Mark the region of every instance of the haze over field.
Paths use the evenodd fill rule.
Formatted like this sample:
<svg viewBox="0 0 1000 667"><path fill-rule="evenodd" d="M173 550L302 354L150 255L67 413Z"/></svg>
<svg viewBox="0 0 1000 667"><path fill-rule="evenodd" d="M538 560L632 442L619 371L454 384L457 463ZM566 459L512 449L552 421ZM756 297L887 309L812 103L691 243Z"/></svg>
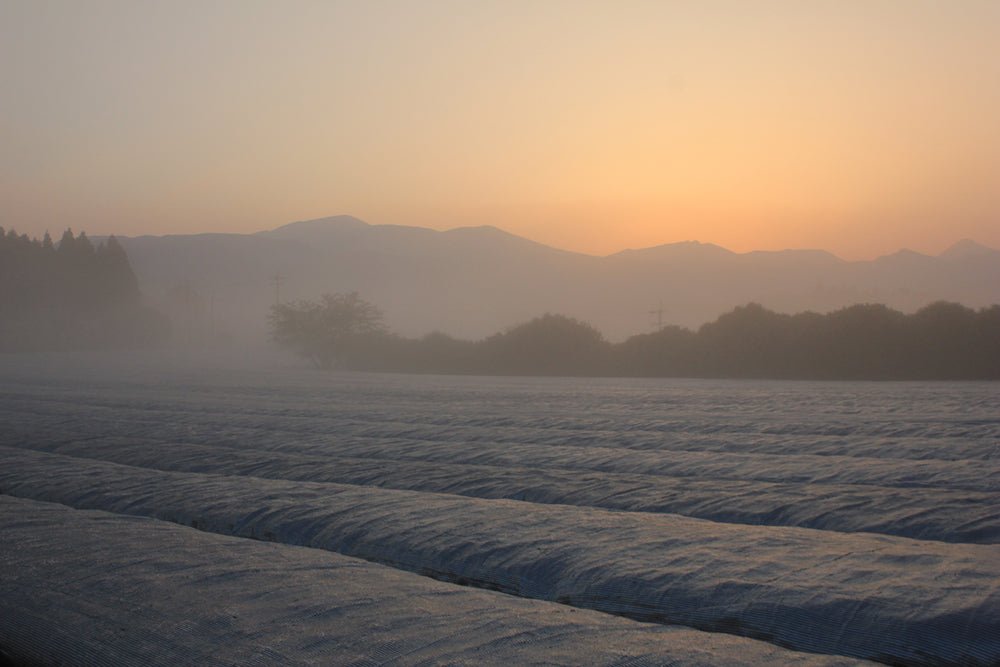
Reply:
<svg viewBox="0 0 1000 667"><path fill-rule="evenodd" d="M290 0L0 0L0 665L567 665L1000 665L1000 0Z"/></svg>
<svg viewBox="0 0 1000 667"><path fill-rule="evenodd" d="M349 215L295 223L251 235L182 235L123 239L141 286L152 302L171 315L180 339L203 338L213 332L251 341L264 339L267 310L276 300L313 299L325 291L357 291L384 311L391 329L409 337L440 331L463 338L480 338L547 312L566 314L590 323L615 341L668 324L696 327L737 306L754 301L781 312L828 311L856 303L881 303L910 312L937 300L957 301L975 308L1000 302L1000 252L965 239L932 257L904 249L871 261L848 262L821 250L736 253L716 245L693 242L669 244L597 257L549 247L493 227L456 228L445 232L392 225L370 225ZM274 276L280 276L276 295Z"/></svg>

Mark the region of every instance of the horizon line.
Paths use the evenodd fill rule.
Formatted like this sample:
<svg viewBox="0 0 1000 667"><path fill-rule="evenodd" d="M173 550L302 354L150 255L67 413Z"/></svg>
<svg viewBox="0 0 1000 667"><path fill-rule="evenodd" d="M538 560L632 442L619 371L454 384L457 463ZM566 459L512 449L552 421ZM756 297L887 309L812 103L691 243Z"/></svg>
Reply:
<svg viewBox="0 0 1000 667"><path fill-rule="evenodd" d="M171 233L147 233L132 235L113 233L92 235L81 229L77 234L84 233L91 239L100 240L113 236L119 239L158 238L193 236L253 236L266 234L299 224L322 223L336 224L337 220L354 221L369 228L388 227L422 230L438 234L444 234L461 230L484 229L493 229L514 238L529 242L555 251L599 259L604 259L627 253L634 253L676 246L688 245L715 248L736 256L743 256L758 253L810 252L826 254L839 261L847 263L868 262L901 254L913 254L930 258L940 258L954 248L969 244L990 252L1000 253L1000 248L995 248L968 237L960 238L949 244L936 254L930 254L902 246L891 252L860 259L846 259L830 250L817 247L789 247L774 249L759 248L745 251L736 251L714 242L691 239L665 242L643 247L628 247L606 254L599 254L562 248L518 234L492 224L468 224L440 229L419 225L407 225L395 223L373 223L350 214L337 214L323 217L296 220L273 227L254 231L206 231ZM7 232L16 231L15 227L5 228ZM44 233L52 234L47 228Z"/></svg>

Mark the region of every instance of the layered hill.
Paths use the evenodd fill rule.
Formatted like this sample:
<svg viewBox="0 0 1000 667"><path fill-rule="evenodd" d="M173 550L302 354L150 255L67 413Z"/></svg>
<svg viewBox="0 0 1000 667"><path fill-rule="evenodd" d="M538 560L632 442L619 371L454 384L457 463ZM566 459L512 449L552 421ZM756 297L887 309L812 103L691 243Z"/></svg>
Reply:
<svg viewBox="0 0 1000 667"><path fill-rule="evenodd" d="M357 291L385 311L390 328L409 337L439 330L458 337L479 338L545 312L557 312L588 321L616 341L664 323L695 327L738 305L753 301L780 312L827 311L858 302L879 302L908 312L936 300L952 300L976 307L1000 302L1000 252L965 239L936 257L905 250L869 261L848 262L822 250L735 253L713 244L682 242L597 257L552 248L492 227L463 227L445 231L393 225L371 225L347 215L290 224L255 234L209 234L122 238L144 292L171 315L178 339L203 340L222 335L256 341L264 336L268 309L275 301L314 298L324 292Z"/></svg>

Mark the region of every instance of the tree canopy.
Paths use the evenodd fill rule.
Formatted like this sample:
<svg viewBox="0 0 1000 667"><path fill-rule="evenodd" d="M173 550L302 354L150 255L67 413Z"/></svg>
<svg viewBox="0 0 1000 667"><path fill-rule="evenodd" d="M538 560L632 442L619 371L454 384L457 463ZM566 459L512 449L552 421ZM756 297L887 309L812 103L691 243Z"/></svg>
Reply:
<svg viewBox="0 0 1000 667"><path fill-rule="evenodd" d="M354 294L326 296L321 302L301 302L277 308L275 339L326 368L335 364L359 370L443 373L534 375L582 375L804 379L1000 379L1000 305L976 310L954 303L936 302L908 315L879 304L858 304L825 314L810 312L783 315L753 303L738 307L694 331L672 325L612 345L591 325L563 315L547 314L479 341L461 341L437 332L414 340L386 334L378 310Z"/></svg>
<svg viewBox="0 0 1000 667"><path fill-rule="evenodd" d="M354 292L346 293L330 293L322 295L318 301L297 301L273 306L269 318L272 340L281 346L311 361L319 368L329 369L342 362L360 347L385 332L381 311Z"/></svg>
<svg viewBox="0 0 1000 667"><path fill-rule="evenodd" d="M563 315L546 314L530 321L493 336L483 341L485 369L489 372L528 374L592 374L603 371L604 360L610 347L600 332L591 325Z"/></svg>

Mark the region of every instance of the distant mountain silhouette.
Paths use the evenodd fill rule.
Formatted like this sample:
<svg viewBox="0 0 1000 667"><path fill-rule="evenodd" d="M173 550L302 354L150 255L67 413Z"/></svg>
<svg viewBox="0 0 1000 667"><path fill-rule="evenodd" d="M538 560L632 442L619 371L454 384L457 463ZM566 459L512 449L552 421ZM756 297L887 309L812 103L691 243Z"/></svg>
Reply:
<svg viewBox="0 0 1000 667"><path fill-rule="evenodd" d="M1000 257L1000 251L984 246L970 239L963 239L954 244L939 255L939 257L950 259L960 259L984 257L992 257L995 259Z"/></svg>
<svg viewBox="0 0 1000 667"><path fill-rule="evenodd" d="M323 293L357 291L384 311L389 328L411 337L437 330L463 338L479 338L546 312L560 313L591 323L614 341L649 330L659 319L650 312L662 308L662 323L695 327L747 302L755 302L778 312L828 311L856 303L882 303L909 313L936 300L957 301L975 308L1000 302L1000 251L963 239L937 257L902 251L870 261L846 262L823 250L794 250L736 253L712 244L691 241L623 251L603 258L560 250L487 226L458 228L447 231L392 225L371 225L347 215L293 223L254 234L207 234L122 238L144 293L173 315L179 334L189 329L189 338L220 333L263 340L267 308L275 302L275 275L282 300L311 299Z"/></svg>
<svg viewBox="0 0 1000 667"><path fill-rule="evenodd" d="M615 258L651 260L707 260L736 255L731 251L714 244L695 241L685 241L666 244L640 249L627 249L609 256L611 258Z"/></svg>
<svg viewBox="0 0 1000 667"><path fill-rule="evenodd" d="M303 241L312 241L318 237L342 234L352 230L356 233L362 233L372 226L359 219L348 215L341 215L311 220L293 222L272 230L260 232L256 235Z"/></svg>

